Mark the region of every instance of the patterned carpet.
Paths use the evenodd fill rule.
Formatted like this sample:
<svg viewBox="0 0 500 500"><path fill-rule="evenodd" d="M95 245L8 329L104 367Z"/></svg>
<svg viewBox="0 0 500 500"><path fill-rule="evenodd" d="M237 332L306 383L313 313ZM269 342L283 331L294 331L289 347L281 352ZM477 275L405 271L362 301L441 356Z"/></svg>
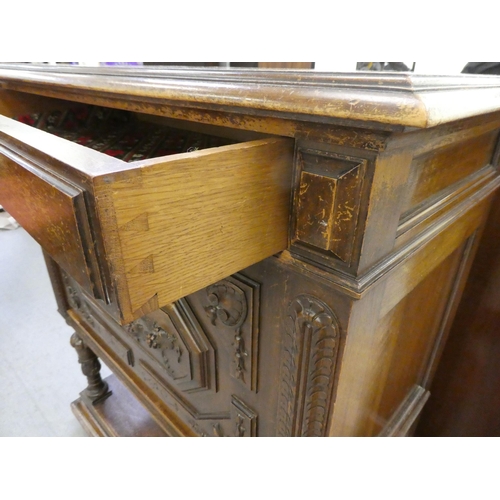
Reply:
<svg viewBox="0 0 500 500"><path fill-rule="evenodd" d="M17 117L18 121L125 161L129 162L215 147L230 144L234 142L226 139L142 122L129 112L94 106L80 105L65 111L58 111L30 114Z"/></svg>

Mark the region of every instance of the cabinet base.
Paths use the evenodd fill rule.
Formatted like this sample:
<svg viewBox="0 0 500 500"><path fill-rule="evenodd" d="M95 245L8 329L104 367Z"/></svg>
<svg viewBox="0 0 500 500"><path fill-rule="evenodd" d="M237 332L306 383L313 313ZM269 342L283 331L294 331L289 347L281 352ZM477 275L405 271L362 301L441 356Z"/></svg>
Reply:
<svg viewBox="0 0 500 500"><path fill-rule="evenodd" d="M77 419L89 436L98 437L164 437L168 435L164 432L128 390L115 376L111 375L105 379L112 393L110 397L94 405L83 395L71 404L71 408Z"/></svg>

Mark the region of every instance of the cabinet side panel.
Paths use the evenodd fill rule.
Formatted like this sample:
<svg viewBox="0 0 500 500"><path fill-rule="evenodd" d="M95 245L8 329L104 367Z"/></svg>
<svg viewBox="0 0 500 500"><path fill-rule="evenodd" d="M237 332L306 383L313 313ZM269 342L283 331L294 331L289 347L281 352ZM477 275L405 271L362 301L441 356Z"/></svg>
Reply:
<svg viewBox="0 0 500 500"><path fill-rule="evenodd" d="M379 402L375 404L377 411L370 434L378 434L405 398L411 391L414 385L424 385L423 381L433 348L437 340L444 313L463 253L463 247L454 252L435 269L410 293L379 322L375 336L388 345L385 355L387 356L386 373L381 375L378 382L381 386L372 388L379 398Z"/></svg>
<svg viewBox="0 0 500 500"><path fill-rule="evenodd" d="M414 386L421 383L433 343L438 332L441 317L446 304L450 289L461 253L457 250L445 260L394 307L373 326L365 324L359 325L365 332L356 332L356 317L350 327L344 361L341 368L339 394L334 411L333 434L348 436L370 436L378 434ZM364 310L363 315L370 315L368 310L372 304L374 317L378 312L379 301L375 294L370 294L365 305L361 302L355 305L354 312L359 312L360 305ZM350 366L351 358L356 365ZM385 286L390 287L392 283L388 282Z"/></svg>
<svg viewBox="0 0 500 500"><path fill-rule="evenodd" d="M450 227L429 241L415 253L394 269L359 301L354 304L347 334L346 345L341 365L337 399L335 405L330 434L340 436L367 436L379 434L417 385L428 390L434 366L437 361L466 278L471 259L475 231L481 226L489 200L485 200L464 215Z"/></svg>
<svg viewBox="0 0 500 500"><path fill-rule="evenodd" d="M416 433L420 436L500 436L500 401L498 397L498 388L500 384L500 337L499 333L500 315L500 237L498 229L500 222L500 196L497 195L472 267L469 279L454 322L431 388L431 397L424 411Z"/></svg>
<svg viewBox="0 0 500 500"><path fill-rule="evenodd" d="M411 171L408 182L407 200L403 209L402 219L408 217L413 211L418 209L419 205L426 202L431 203L434 197L447 188L473 174L489 163L492 157L498 133L496 129L485 134L438 149L415 157L411 165Z"/></svg>

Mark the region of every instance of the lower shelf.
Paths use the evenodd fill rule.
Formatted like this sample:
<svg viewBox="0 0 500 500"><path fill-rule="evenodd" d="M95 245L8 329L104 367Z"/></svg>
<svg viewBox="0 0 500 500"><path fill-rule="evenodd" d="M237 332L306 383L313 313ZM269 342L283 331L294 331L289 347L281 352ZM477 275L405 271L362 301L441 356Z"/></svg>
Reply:
<svg viewBox="0 0 500 500"><path fill-rule="evenodd" d="M90 436L99 437L166 437L167 435L156 423L129 391L115 376L111 375L105 379L113 395L94 405L84 397L79 398L71 404L72 411L84 429Z"/></svg>

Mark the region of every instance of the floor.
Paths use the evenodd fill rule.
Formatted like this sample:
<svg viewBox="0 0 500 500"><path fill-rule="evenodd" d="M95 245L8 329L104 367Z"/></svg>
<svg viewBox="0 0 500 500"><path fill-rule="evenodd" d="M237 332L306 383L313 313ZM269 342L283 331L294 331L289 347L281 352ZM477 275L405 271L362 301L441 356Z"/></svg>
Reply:
<svg viewBox="0 0 500 500"><path fill-rule="evenodd" d="M72 330L59 315L40 247L22 228L11 230L0 229L0 436L35 437L39 436L56 437L79 437L86 436L70 409L70 403L77 398L79 393L86 385L86 379L81 373L74 350L69 343ZM103 365L102 376L108 376L111 372ZM0 213L2 219L6 213Z"/></svg>

